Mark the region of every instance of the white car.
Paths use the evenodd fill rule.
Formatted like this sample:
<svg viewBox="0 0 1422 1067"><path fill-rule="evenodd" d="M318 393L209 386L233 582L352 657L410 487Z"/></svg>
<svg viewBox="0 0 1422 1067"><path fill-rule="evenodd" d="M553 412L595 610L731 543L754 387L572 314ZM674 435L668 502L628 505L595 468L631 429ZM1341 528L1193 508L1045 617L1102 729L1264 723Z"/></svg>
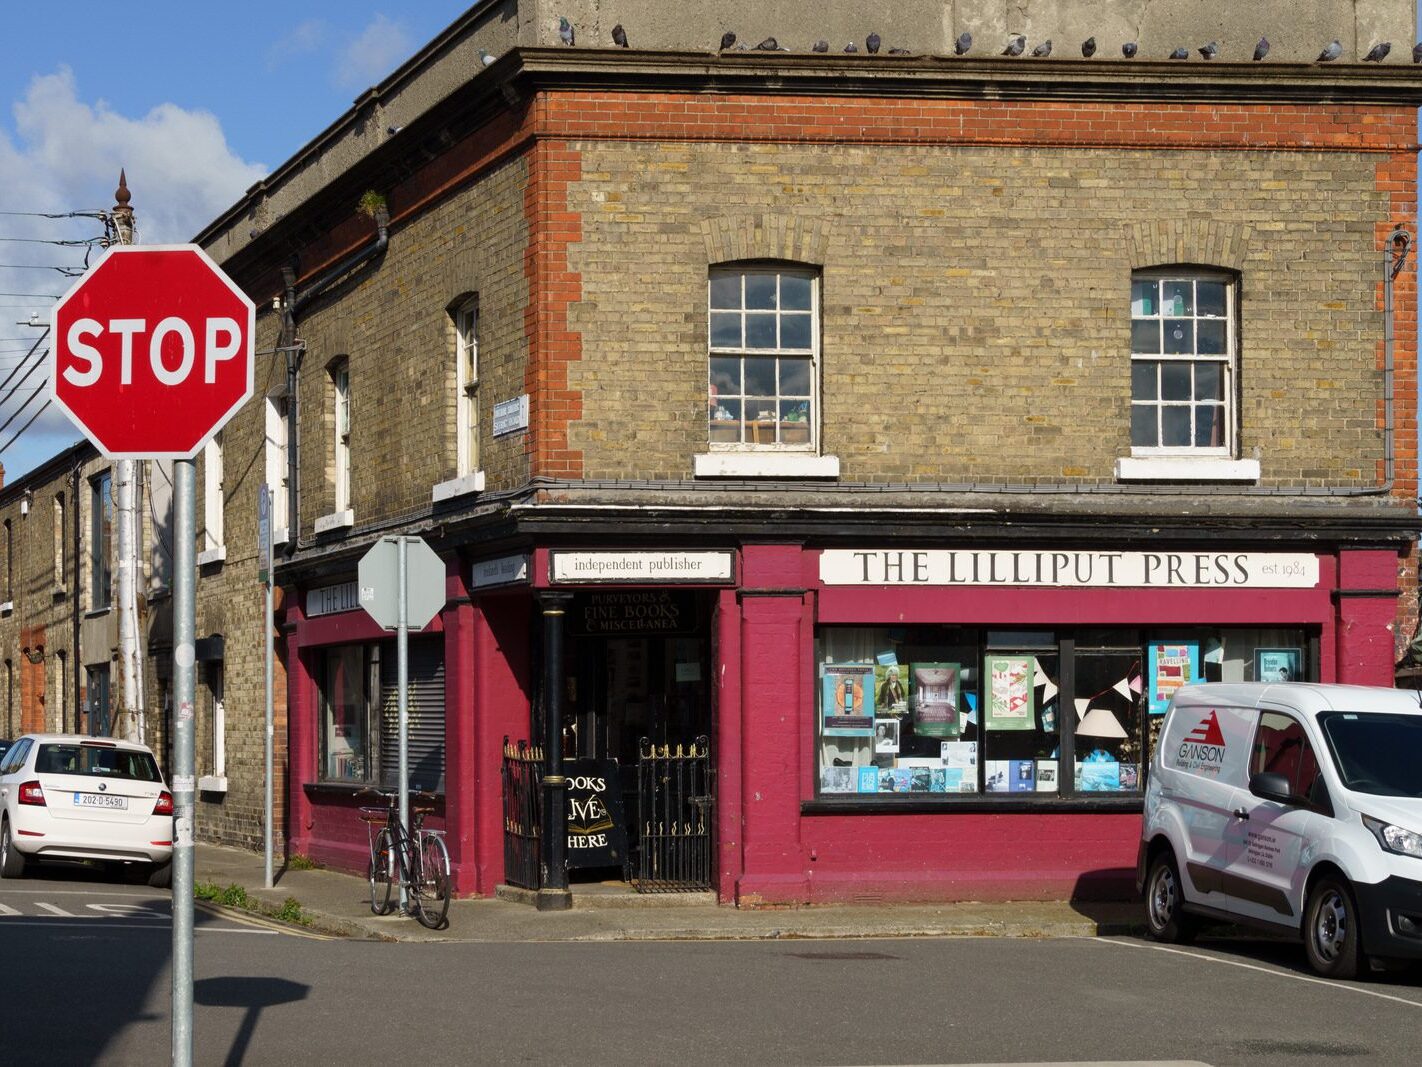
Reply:
<svg viewBox="0 0 1422 1067"><path fill-rule="evenodd" d="M20 877L30 860L58 859L99 861L130 868L141 863L151 886L164 887L170 885L173 829L173 801L150 749L140 744L113 739L73 735L34 734L18 737L0 762L0 877Z"/></svg>

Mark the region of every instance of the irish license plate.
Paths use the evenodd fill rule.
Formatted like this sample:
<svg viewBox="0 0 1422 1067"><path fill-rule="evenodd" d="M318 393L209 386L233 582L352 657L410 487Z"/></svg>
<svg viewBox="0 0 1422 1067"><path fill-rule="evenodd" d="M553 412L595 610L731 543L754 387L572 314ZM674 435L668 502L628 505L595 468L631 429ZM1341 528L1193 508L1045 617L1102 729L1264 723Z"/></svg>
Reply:
<svg viewBox="0 0 1422 1067"><path fill-rule="evenodd" d="M92 793L74 793L74 802L75 806L117 809L126 809L128 805L127 797Z"/></svg>

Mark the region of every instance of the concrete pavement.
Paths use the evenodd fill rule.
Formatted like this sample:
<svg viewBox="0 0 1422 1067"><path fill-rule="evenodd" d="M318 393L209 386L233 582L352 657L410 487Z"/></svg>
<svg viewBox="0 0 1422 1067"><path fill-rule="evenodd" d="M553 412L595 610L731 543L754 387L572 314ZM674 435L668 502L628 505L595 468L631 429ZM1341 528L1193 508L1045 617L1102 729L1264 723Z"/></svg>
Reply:
<svg viewBox="0 0 1422 1067"><path fill-rule="evenodd" d="M201 843L196 848L196 881L244 887L249 896L279 907L288 897L296 899L315 930L352 937L405 941L486 941L490 942L774 939L983 936L1006 937L1067 937L1125 933L1141 926L1140 905L1130 902L1038 902L854 905L744 910L708 902L700 895L687 904L670 897L638 897L603 886L574 887L574 908L565 912L539 912L529 905L501 899L457 899L451 903L448 928L431 932L407 916L376 916L370 911L368 885L364 878L326 870L278 870L275 888L263 889L264 867L262 854Z"/></svg>

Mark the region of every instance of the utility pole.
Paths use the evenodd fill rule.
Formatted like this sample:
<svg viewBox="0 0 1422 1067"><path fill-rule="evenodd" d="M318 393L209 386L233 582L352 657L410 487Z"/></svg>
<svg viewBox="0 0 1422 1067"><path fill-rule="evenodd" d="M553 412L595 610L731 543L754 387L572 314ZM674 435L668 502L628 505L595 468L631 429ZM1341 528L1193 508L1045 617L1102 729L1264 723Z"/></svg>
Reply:
<svg viewBox="0 0 1422 1067"><path fill-rule="evenodd" d="M144 731L141 713L142 701L137 601L136 487L138 463L131 459L120 459L115 462L114 492L117 527L117 560L119 659L120 663L122 710L115 733L130 741L144 741ZM113 213L115 243L126 245L134 243L134 213L129 204L132 195L126 186L126 173L121 169Z"/></svg>

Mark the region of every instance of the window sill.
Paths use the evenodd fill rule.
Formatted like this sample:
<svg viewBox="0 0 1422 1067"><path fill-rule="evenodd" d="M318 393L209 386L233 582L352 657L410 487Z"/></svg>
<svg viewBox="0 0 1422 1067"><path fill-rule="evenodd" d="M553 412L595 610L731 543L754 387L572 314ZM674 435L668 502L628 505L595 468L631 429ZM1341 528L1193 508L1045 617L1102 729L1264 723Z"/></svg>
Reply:
<svg viewBox="0 0 1422 1067"><path fill-rule="evenodd" d="M84 614L84 619L93 619L107 616L112 610L111 604L106 606L87 610Z"/></svg>
<svg viewBox="0 0 1422 1067"><path fill-rule="evenodd" d="M847 795L842 798L823 797L802 802L800 806L802 814L888 815L911 813L1049 813L1140 813L1143 809L1142 794L1094 795L1079 793L1071 797L1025 794L1003 796L999 794L970 794L908 795L900 797L871 799Z"/></svg>
<svg viewBox="0 0 1422 1067"><path fill-rule="evenodd" d="M199 568L225 562L225 545L219 545L212 548L207 549L197 554L196 563Z"/></svg>
<svg viewBox="0 0 1422 1067"><path fill-rule="evenodd" d="M694 473L697 478L806 478L828 479L838 478L841 471L838 456L791 452L729 451L694 455Z"/></svg>
<svg viewBox="0 0 1422 1067"><path fill-rule="evenodd" d="M432 499L434 503L439 503L462 496L483 491L485 484L485 476L483 471L476 471L460 477L435 484L432 489Z"/></svg>
<svg viewBox="0 0 1422 1067"><path fill-rule="evenodd" d="M272 534L272 545L286 544L289 539L289 532L287 527L274 528Z"/></svg>
<svg viewBox="0 0 1422 1067"><path fill-rule="evenodd" d="M4 602L0 602L0 614L7 615L11 614L15 608L12 600L8 600Z"/></svg>
<svg viewBox="0 0 1422 1067"><path fill-rule="evenodd" d="M171 588L167 586L161 586L152 590L147 593L147 600L151 603L165 599L171 596Z"/></svg>
<svg viewBox="0 0 1422 1067"><path fill-rule="evenodd" d="M228 780L226 776L205 775L198 778L197 786L199 793L218 793L225 794L228 790Z"/></svg>
<svg viewBox="0 0 1422 1067"><path fill-rule="evenodd" d="M1261 468L1258 460L1247 459L1239 460L1220 457L1128 457L1116 459L1115 477L1122 481L1230 482L1258 483Z"/></svg>
<svg viewBox="0 0 1422 1067"><path fill-rule="evenodd" d="M347 509L317 518L314 524L314 532L318 535L338 530L351 528L354 524L353 509Z"/></svg>

